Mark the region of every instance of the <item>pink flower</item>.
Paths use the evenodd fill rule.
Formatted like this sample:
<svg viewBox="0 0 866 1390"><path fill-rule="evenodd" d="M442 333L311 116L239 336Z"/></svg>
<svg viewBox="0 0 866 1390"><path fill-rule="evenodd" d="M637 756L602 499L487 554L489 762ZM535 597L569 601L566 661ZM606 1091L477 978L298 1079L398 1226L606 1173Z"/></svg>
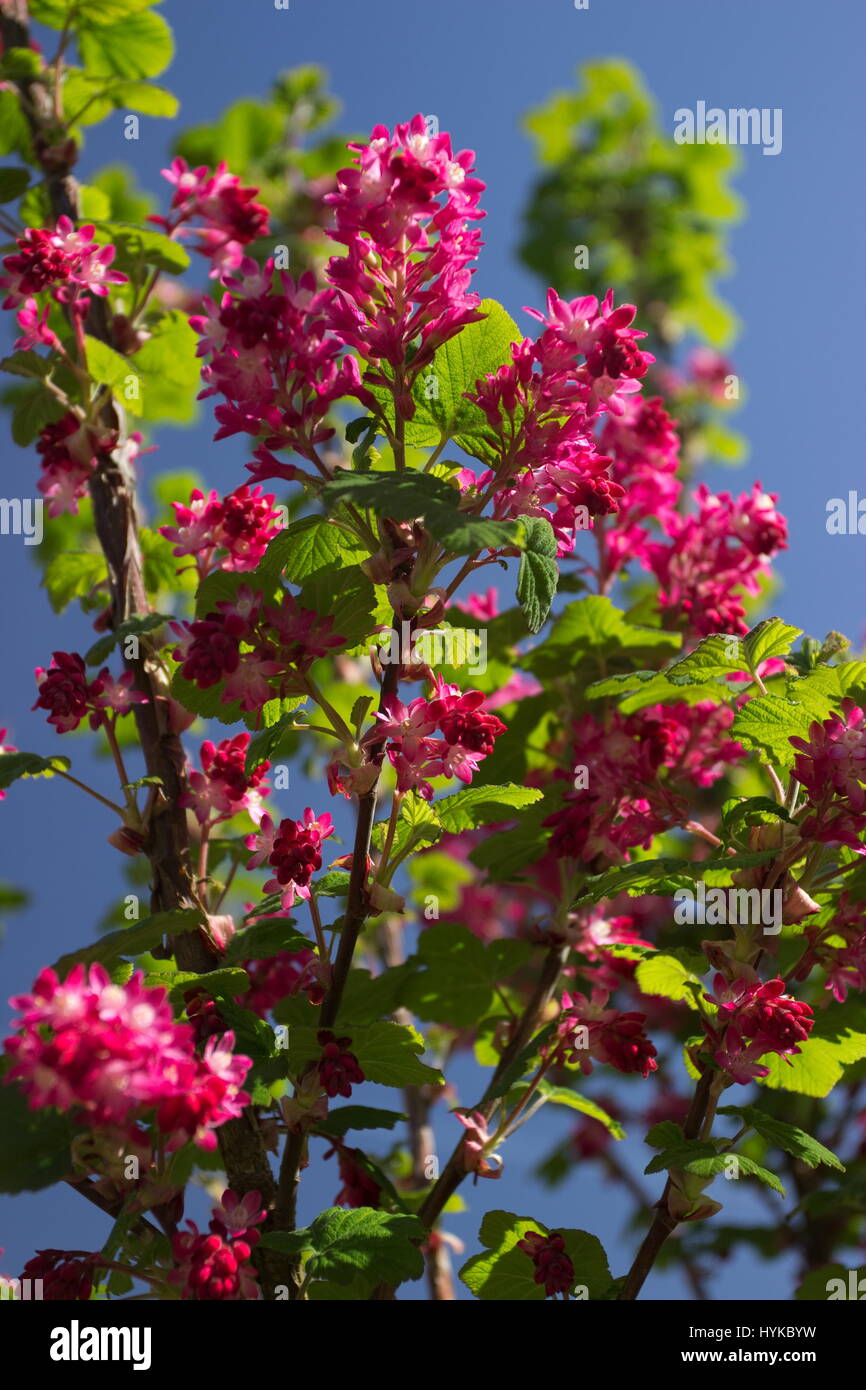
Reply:
<svg viewBox="0 0 866 1390"><path fill-rule="evenodd" d="M171 1237L175 1268L168 1277L170 1283L179 1286L181 1299L201 1301L253 1301L261 1298L257 1273L251 1262L252 1251L261 1236L255 1228L267 1215L261 1207L261 1194L256 1191L249 1192L242 1200L232 1190L226 1190L220 1203L214 1206L208 1235L200 1234L195 1223L187 1221L187 1232L177 1232Z"/></svg>
<svg viewBox="0 0 866 1390"><path fill-rule="evenodd" d="M77 728L83 718L88 717L91 728L96 729L105 723L107 710L118 716L126 713L136 704L147 703L147 696L132 689L133 675L130 671L119 678L112 678L107 668L103 668L92 682L87 680L83 658L75 653L54 652L48 669L36 668L36 677L39 693L33 708L50 710L48 722L60 732L69 732Z"/></svg>
<svg viewBox="0 0 866 1390"><path fill-rule="evenodd" d="M717 1045L714 1060L740 1084L745 1084L752 1079L769 1075L769 1068L759 1065L761 1058L769 1053L785 1056L801 1052L798 1044L807 1040L814 1023L814 1015L809 1005L796 1000L785 992L785 982L779 978L764 983L738 978L728 983L723 975L717 974L714 981L715 996L707 995L707 999L718 1006L718 1015L714 1025L704 1022L708 1035Z"/></svg>
<svg viewBox="0 0 866 1390"><path fill-rule="evenodd" d="M42 1298L48 1301L89 1301L100 1267L105 1259L100 1252L90 1253L52 1249L39 1250L26 1264L21 1276L21 1281L42 1281Z"/></svg>
<svg viewBox="0 0 866 1390"><path fill-rule="evenodd" d="M5 742L7 731L6 727L0 730L0 755L11 754L19 751L13 745ZM5 799L6 793L0 789L0 800Z"/></svg>
<svg viewBox="0 0 866 1390"><path fill-rule="evenodd" d="M192 491L189 507L177 502L173 503L178 523L177 527L160 527L160 533L175 544L174 553L179 556L195 554L200 578L216 565L228 571L244 571L256 568L272 539L280 529L281 513L274 508L274 496L261 496L261 489L242 486L220 501L213 490L206 499L199 490ZM220 562L216 559L218 551L226 551L226 558Z"/></svg>
<svg viewBox="0 0 866 1390"><path fill-rule="evenodd" d="M212 277L235 270L244 264L244 247L268 232L269 216L267 209L255 201L256 188L242 186L239 179L230 173L222 161L212 173L205 165L191 170L183 159L175 157L170 168L162 171L163 176L176 187L171 206L174 213L172 218L153 217L149 218L172 236L194 238L194 249L212 261ZM202 225L193 227L188 224L198 220Z"/></svg>
<svg viewBox="0 0 866 1390"><path fill-rule="evenodd" d="M555 1056L558 1061L575 1060L588 1075L592 1070L592 1059L607 1064L624 1073L638 1073L645 1078L657 1069L656 1048L643 1031L646 1014L606 1009L607 993L595 990L591 1003L582 995L565 992L562 997L562 1013L557 1025L557 1034L560 1040L555 1049Z"/></svg>
<svg viewBox="0 0 866 1390"><path fill-rule="evenodd" d="M454 1110L453 1115L465 1128L467 1132L463 1141L463 1161L467 1172L472 1172L480 1177L497 1179L501 1176L503 1164L500 1156L486 1152L493 1145L493 1138L489 1133L486 1120L481 1111L471 1112L467 1115Z"/></svg>
<svg viewBox="0 0 866 1390"><path fill-rule="evenodd" d="M180 804L193 810L200 824L215 824L245 810L257 824L263 815L261 787L271 763L264 761L248 775L244 772L245 760L250 741L249 733L242 733L216 744L205 740L200 749L202 772L192 771L187 779L190 790L181 797Z"/></svg>
<svg viewBox="0 0 866 1390"><path fill-rule="evenodd" d="M127 276L110 268L116 252L113 246L100 246L93 241L94 228L91 224L76 229L68 217L60 216L55 230L27 228L18 241L19 251L4 258L3 267L8 273L0 278L0 286L8 291L2 307L13 308L44 291L50 291L55 299L62 302L75 301L79 288L104 297L110 284L126 283ZM36 311L27 304L28 319Z"/></svg>
<svg viewBox="0 0 866 1390"><path fill-rule="evenodd" d="M323 841L334 833L331 815L325 814L316 818L309 806L299 822L284 818L276 831L269 816L262 817L259 834L248 837L246 845L255 851L248 863L248 868L255 868L266 861L275 871L275 877L264 884L265 892L282 892L284 909L293 906L296 897L310 898L309 884L313 873L321 867L322 860L321 847Z"/></svg>
<svg viewBox="0 0 866 1390"><path fill-rule="evenodd" d="M805 838L827 843L844 843L858 854L866 854L862 839L866 819L866 714L851 699L842 701L839 713L811 725L808 738L792 737L789 741L798 752L791 772L808 794L811 810L801 824L801 834Z"/></svg>

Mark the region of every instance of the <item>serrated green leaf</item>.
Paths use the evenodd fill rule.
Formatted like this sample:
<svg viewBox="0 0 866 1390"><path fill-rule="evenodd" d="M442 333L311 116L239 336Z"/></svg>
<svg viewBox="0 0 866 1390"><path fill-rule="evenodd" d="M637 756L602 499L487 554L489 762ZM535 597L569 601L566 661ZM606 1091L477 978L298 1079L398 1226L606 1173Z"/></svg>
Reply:
<svg viewBox="0 0 866 1390"><path fill-rule="evenodd" d="M174 54L174 43L171 30L163 17L148 10L130 13L126 11L120 19L81 29L79 33L79 47L84 68L93 76L113 76L135 80L158 76L170 63Z"/></svg>
<svg viewBox="0 0 866 1390"><path fill-rule="evenodd" d="M62 979L77 963L108 962L122 956L137 956L160 944L164 936L170 937L198 929L206 924L206 917L200 909L179 909L154 914L125 929L105 934L89 945L64 955L52 967Z"/></svg>
<svg viewBox="0 0 866 1390"><path fill-rule="evenodd" d="M497 786L472 786L436 802L435 811L445 832L456 833L481 826L513 820L516 812L540 800L543 794L540 790L511 784Z"/></svg>
<svg viewBox="0 0 866 1390"><path fill-rule="evenodd" d="M88 651L85 659L87 664L93 666L101 665L116 647L125 643L127 638L133 636L137 637L160 628L170 620L166 615L155 613L144 614L127 619L116 628L99 639Z"/></svg>
<svg viewBox="0 0 866 1390"><path fill-rule="evenodd" d="M745 1122L772 1145L785 1151L814 1169L823 1164L842 1172L846 1171L845 1167L834 1153L800 1128L778 1119L752 1105L720 1107L718 1113L735 1116Z"/></svg>
<svg viewBox="0 0 866 1390"><path fill-rule="evenodd" d="M788 654L795 639L803 634L801 629L785 624L779 617L771 617L762 621L743 638L743 645L749 669L754 673L762 663L770 658L783 656Z"/></svg>
<svg viewBox="0 0 866 1390"><path fill-rule="evenodd" d="M426 1231L416 1216L393 1214L362 1207L349 1210L334 1208L322 1212L306 1231L290 1233L275 1232L264 1237L262 1244L283 1253L294 1253L301 1249L313 1251L304 1269L309 1276L345 1285L361 1278L370 1289L381 1281L394 1285L420 1277L424 1269L424 1260L418 1246Z"/></svg>

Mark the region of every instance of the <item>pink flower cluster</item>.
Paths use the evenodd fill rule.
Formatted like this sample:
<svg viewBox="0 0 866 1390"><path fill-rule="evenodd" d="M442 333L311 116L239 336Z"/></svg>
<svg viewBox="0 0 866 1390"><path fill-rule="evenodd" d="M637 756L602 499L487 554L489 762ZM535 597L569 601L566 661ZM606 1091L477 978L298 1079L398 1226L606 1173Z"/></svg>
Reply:
<svg viewBox="0 0 866 1390"><path fill-rule="evenodd" d="M282 513L276 508L274 495L262 495L262 489L241 486L221 500L214 490L206 497L198 488L192 492L189 505L173 501L177 525L159 527L160 534L173 543L175 556L195 556L200 581L215 567L237 572L256 569L270 542L282 527ZM226 552L223 558L217 559L218 552Z"/></svg>
<svg viewBox="0 0 866 1390"><path fill-rule="evenodd" d="M563 993L561 1004L562 1012L557 1024L557 1042L553 1048L554 1060L560 1064L567 1061L578 1062L586 1075L592 1071L592 1060L610 1065L624 1073L638 1073L644 1078L657 1069L656 1048L644 1032L645 1014L606 1008L607 992L594 990L591 1002L580 994Z"/></svg>
<svg viewBox="0 0 866 1390"><path fill-rule="evenodd" d="M609 475L611 460L600 454L592 430L604 412L624 412L628 398L641 389L641 380L653 358L636 346L644 335L630 327L636 309L630 305L614 307L611 290L601 305L592 295L566 303L551 290L548 296L548 317L530 310L545 326L537 341L527 339L512 345L512 362L477 383L475 392L467 395L483 411L498 442L502 460L478 480L478 486L493 494L496 517L535 515L551 520L561 555L574 550L576 531L589 529L590 518L618 511L625 489Z"/></svg>
<svg viewBox="0 0 866 1390"><path fill-rule="evenodd" d="M328 813L317 817L308 806L302 820L283 819L277 828L266 814L262 819L258 834L249 836L246 841L247 847L255 852L248 862L248 868L256 868L266 863L275 870L275 876L263 885L266 893L281 892L283 909L290 909L297 898L310 899L309 884L313 873L322 867L321 844L334 833L332 818Z"/></svg>
<svg viewBox="0 0 866 1390"><path fill-rule="evenodd" d="M485 696L479 691L460 692L459 688L436 677L434 699L418 697L407 706L394 695L386 702L385 710L377 713L378 726L371 729L365 737L366 744L378 746L386 739L385 751L397 774L397 788L401 793L414 788L426 801L433 797L433 787L427 779L436 776L454 776L469 784L481 760L493 751L496 739L507 727L494 715L485 710ZM439 739L431 737L437 730L443 735Z"/></svg>
<svg viewBox="0 0 866 1390"><path fill-rule="evenodd" d="M262 595L241 586L234 601L221 601L201 620L169 624L180 640L172 656L181 663L181 675L204 690L225 681L221 703L228 704L238 699L244 711L260 710L270 699L304 691L304 678L313 662L344 641L332 632L333 619L299 607L294 597L284 592L277 604L266 604Z"/></svg>
<svg viewBox="0 0 866 1390"><path fill-rule="evenodd" d="M132 689L133 673L129 672L118 678L112 677L107 668L103 668L93 680L88 680L84 660L78 653L54 652L48 669L37 668L35 672L39 693L33 709L40 708L49 711L48 720L60 733L74 731L86 716L91 728L97 729L108 721L109 715L117 716L127 714L135 704L147 703L147 696Z"/></svg>
<svg viewBox="0 0 866 1390"><path fill-rule="evenodd" d="M845 1002L849 988L860 992L866 989L866 913L862 904L852 900L847 892L843 892L835 906L831 922L825 926L806 926L805 934L809 943L808 949L799 962L794 978L798 980L806 980L816 964L827 972L825 987L840 1002ZM839 939L845 944L831 944L831 940Z"/></svg>
<svg viewBox="0 0 866 1390"><path fill-rule="evenodd" d="M270 216L264 205L255 202L256 188L242 186L239 179L230 173L222 161L212 173L205 165L191 170L184 159L176 157L162 175L176 188L171 202L172 218L154 217L148 218L173 238L193 238L193 248L212 262L212 277L236 269L244 261L244 246L267 234ZM189 224L195 221L202 224L194 227Z"/></svg>
<svg viewBox="0 0 866 1390"><path fill-rule="evenodd" d="M26 1264L21 1276L21 1281L42 1281L42 1298L47 1301L89 1301L99 1267L105 1260L100 1252L92 1253L51 1249L39 1250Z"/></svg>
<svg viewBox="0 0 866 1390"><path fill-rule="evenodd" d="M535 1266L534 1282L543 1286L547 1297L568 1293L576 1279L573 1263L567 1253L563 1237L556 1232L545 1236L537 1232L528 1232L524 1238L517 1242L517 1248L530 1256Z"/></svg>
<svg viewBox="0 0 866 1390"><path fill-rule="evenodd" d="M248 775L245 771L245 760L250 741L249 733L240 733L217 744L205 740L200 749L201 772L194 770L187 775L188 791L181 796L180 805L193 810L200 824L213 824L229 819L244 810L257 825L263 816L262 787L271 763L264 761Z"/></svg>
<svg viewBox="0 0 866 1390"><path fill-rule="evenodd" d="M866 713L847 698L839 710L823 722L816 721L811 725L808 738L792 737L789 741L798 752L791 772L809 796L810 808L801 825L801 833L804 838L822 842L844 844L860 855L866 854L862 838L866 825Z"/></svg>
<svg viewBox="0 0 866 1390"><path fill-rule="evenodd" d="M549 846L556 857L570 857L589 864L597 858L620 860L632 847L648 847L654 835L681 822L688 806L682 794L690 784L709 786L744 754L740 745L725 736L734 716L728 708L702 704L691 706L681 704L649 707L626 717L614 709L602 721L588 713L574 723L570 764L587 768L588 786L566 793L562 806L545 821L554 830ZM571 772L560 771L555 776L571 780Z"/></svg>
<svg viewBox="0 0 866 1390"><path fill-rule="evenodd" d="M345 345L355 348L366 361L376 364L364 381L398 390L397 378L412 343L411 365L401 380L399 408L412 415L411 385L439 347L467 324L480 318L478 296L468 292L472 271L468 268L480 248L480 232L467 224L484 216L477 205L485 185L472 176L474 152L452 153L449 135L429 133L423 116L417 114L410 122L396 126L393 136L385 126L375 126L368 143L349 146L357 155L357 165L338 172L336 191L324 200L333 208L336 227L329 235L346 247L346 255L332 257L326 274L339 293L329 307L329 325Z"/></svg>
<svg viewBox="0 0 866 1390"><path fill-rule="evenodd" d="M18 319L24 334L13 344L18 349L30 350L40 345L56 348L61 344L48 325L49 305L44 305L41 312L35 296L48 291L55 300L82 317L87 313L90 293L100 297L108 296L110 284L126 283L127 276L110 268L116 253L114 246L101 246L93 240L95 227L91 224L76 228L68 217L60 216L55 229L27 228L17 240L18 251L5 257L2 263L6 273L0 277L0 287L6 291L3 308L19 308Z"/></svg>
<svg viewBox="0 0 866 1390"><path fill-rule="evenodd" d="M17 1036L5 1040L5 1048L13 1062L7 1077L20 1081L33 1109L51 1106L75 1115L93 1127L135 1131L136 1124L154 1114L157 1125L174 1149L191 1139L204 1150L216 1147L215 1128L240 1114L250 1098L240 1089L251 1064L250 1058L233 1054L234 1034L209 1040L201 1057L194 1052L192 1027L174 1021L164 988L147 989L139 971L124 985L114 984L102 966L77 964L62 983L52 969L42 970L31 993L10 1001L21 1014Z"/></svg>
<svg viewBox="0 0 866 1390"><path fill-rule="evenodd" d="M187 1221L188 1231L175 1233L172 1238L172 1251L176 1267L168 1276L169 1283L179 1287L181 1300L212 1301L235 1301L258 1300L261 1296L257 1273L251 1262L252 1251L260 1240L260 1232L254 1228L266 1218L267 1213L261 1206L261 1193L252 1190L242 1199L228 1189L214 1208L208 1235L200 1233L194 1222Z"/></svg>
<svg viewBox="0 0 866 1390"><path fill-rule="evenodd" d="M721 973L714 978L715 995L706 995L707 999L718 1006L718 1014L714 1024L704 1023L708 1036L716 1048L715 1060L738 1084L747 1084L755 1078L769 1076L769 1068L759 1065L760 1059L770 1053L786 1056L801 1052L798 1044L807 1040L815 1020L810 1006L785 993L785 983L780 977L765 983L738 978L729 983Z"/></svg>
<svg viewBox="0 0 866 1390"><path fill-rule="evenodd" d="M335 400L355 392L360 378L355 358L343 356L343 345L329 330L327 311L334 297L334 290L316 291L314 276L306 272L296 283L286 272L275 272L270 260L261 271L254 262L244 261L240 278L230 278L219 305L205 299L205 313L189 320L200 336L199 354L209 359L203 369L204 397L221 394L227 402L216 407L217 439L240 433L264 437L249 468L254 482L276 477L288 481L302 475L294 465L279 462L271 451L276 448L291 448L304 457L315 461L317 446L332 437L335 430L325 421Z"/></svg>
<svg viewBox="0 0 866 1390"><path fill-rule="evenodd" d="M67 512L74 515L78 514L78 502L87 495L89 481L101 458L111 453L117 442L116 435L97 439L92 430L85 426L72 411L42 428L35 447L41 458L41 476L37 484L38 489L47 500L49 516L55 517ZM130 465L136 460L142 440L141 434L136 432L127 437L124 460Z"/></svg>

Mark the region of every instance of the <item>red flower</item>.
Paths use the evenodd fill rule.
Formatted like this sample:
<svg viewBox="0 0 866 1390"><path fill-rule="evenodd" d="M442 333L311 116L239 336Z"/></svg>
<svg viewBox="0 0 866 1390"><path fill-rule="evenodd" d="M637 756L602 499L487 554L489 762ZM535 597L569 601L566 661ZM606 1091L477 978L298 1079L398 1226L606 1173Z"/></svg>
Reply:
<svg viewBox="0 0 866 1390"><path fill-rule="evenodd" d="M568 1293L575 1281L575 1272L573 1264L567 1253L563 1237L555 1232L545 1237L537 1232L528 1232L526 1236L517 1243L517 1247L531 1257L536 1268L534 1282L543 1286L547 1297Z"/></svg>
<svg viewBox="0 0 866 1390"><path fill-rule="evenodd" d="M326 1094L332 1098L340 1095L346 1098L351 1096L353 1086L361 1083L366 1079L356 1057L349 1049L352 1039L348 1037L338 1038L330 1030L324 1029L318 1031L317 1038L323 1049L322 1054L317 1064L319 1077Z"/></svg>

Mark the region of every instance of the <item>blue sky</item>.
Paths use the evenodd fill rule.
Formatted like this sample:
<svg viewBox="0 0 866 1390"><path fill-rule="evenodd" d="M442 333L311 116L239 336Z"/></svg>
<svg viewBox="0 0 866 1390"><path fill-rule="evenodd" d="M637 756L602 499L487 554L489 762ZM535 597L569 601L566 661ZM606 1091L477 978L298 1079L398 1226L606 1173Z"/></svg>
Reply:
<svg viewBox="0 0 866 1390"><path fill-rule="evenodd" d="M748 214L733 236L734 274L720 287L744 324L734 355L748 398L736 421L752 448L744 470L706 475L712 486L748 488L754 477L777 493L791 526L791 548L777 566L784 584L774 610L818 637L834 626L858 641L863 633L864 537L826 534L826 501L863 485L861 407L864 188L860 144L865 12L857 0L785 0L785 4L739 0L712 6L684 0L594 0L580 12L570 0L440 0L399 5L385 0L292 0L288 10L276 10L272 0L167 0L163 11L176 31L178 56L163 80L182 99L181 126L214 119L230 100L262 93L279 70L307 62L322 63L344 107L340 125L354 131L434 112L459 147L475 148L480 176L488 183L482 259L474 288L503 302L521 323L520 305L541 302L544 290L516 262L521 210L534 172L531 146L520 125L525 111L572 82L576 65L592 57L623 56L639 66L672 132L675 110L704 99L708 106L783 108L784 145L777 158L747 148L737 185ZM33 888L32 906L11 919L0 953L4 997L28 986L39 967L90 936L108 901L122 896L120 871L105 844L106 822L71 786L23 784L0 809L0 877ZM18 747L48 751L57 745L40 714L32 714L34 666L47 664L49 651L87 646L89 631L78 613L52 616L19 537L0 541L0 640L4 661L0 716ZM525 1176L569 1122L545 1111L510 1148L507 1174L491 1192L465 1193L475 1209L448 1222L472 1247L482 1204L504 1206L558 1225L586 1225L603 1239L618 1273L630 1262L637 1236L621 1236L628 1205L593 1173L578 1172L553 1195L528 1190ZM57 1190L17 1199L0 1198L0 1268L14 1274L38 1245L97 1248L106 1235L99 1216ZM167 123L144 119L139 143L126 143L119 114L90 135L83 169L127 159L144 185L157 190L172 133ZM160 468L196 467L221 491L242 481L244 457L232 443L213 447L209 420L192 429L160 434ZM742 1256L725 1265L713 1289L716 1298L786 1298L791 1286L791 1263L757 1267ZM3 491L9 496L33 495L34 455L6 445ZM303 1219L332 1200L337 1178L330 1164L325 1178L304 1178ZM759 1219L760 1206L745 1193L714 1192L740 1220ZM679 1274L656 1275L651 1296L668 1299L689 1296ZM455 1122L443 1120L443 1148ZM640 1154L621 1145L634 1168Z"/></svg>

